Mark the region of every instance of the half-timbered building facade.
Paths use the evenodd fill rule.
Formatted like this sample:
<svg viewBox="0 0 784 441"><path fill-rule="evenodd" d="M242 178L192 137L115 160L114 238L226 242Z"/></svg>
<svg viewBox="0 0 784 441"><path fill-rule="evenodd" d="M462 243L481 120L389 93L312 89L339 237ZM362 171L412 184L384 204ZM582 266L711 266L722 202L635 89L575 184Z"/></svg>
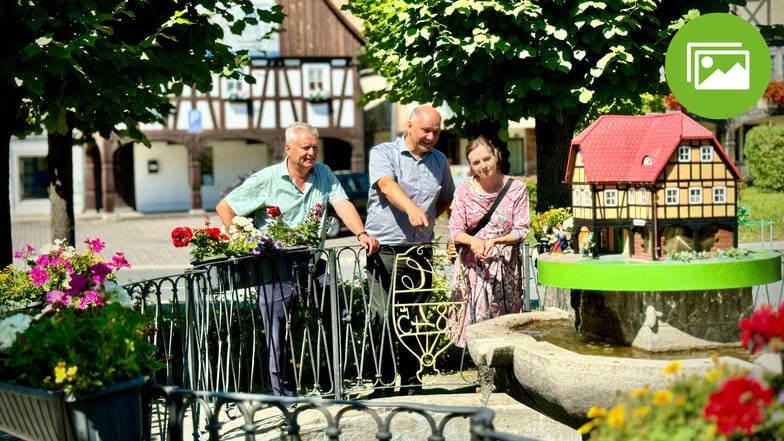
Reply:
<svg viewBox="0 0 784 441"><path fill-rule="evenodd" d="M638 116L603 115L572 140L565 179L572 189L572 209L574 217L574 232L585 226L594 233L599 254L628 254L632 257L651 260L664 259L670 251L706 251L737 246L737 183L743 178L712 133L682 112Z"/></svg>
<svg viewBox="0 0 784 441"><path fill-rule="evenodd" d="M115 204L126 204L141 212L212 210L225 192L238 182L238 178L283 159L284 129L294 121L305 121L318 128L321 140L320 159L335 170L365 171L365 150L357 63L356 58L363 40L359 32L331 0L277 0L286 15L281 31L268 41L259 39L268 29L250 29L241 36L227 35L229 46L249 50L253 62L245 71L256 79L255 85L215 76L212 90L206 94L187 88L174 101L174 113L161 125L149 125L141 128L153 144L151 148L117 139L99 139L87 152L85 208L112 212ZM261 0L257 6L272 5L272 0Z"/></svg>

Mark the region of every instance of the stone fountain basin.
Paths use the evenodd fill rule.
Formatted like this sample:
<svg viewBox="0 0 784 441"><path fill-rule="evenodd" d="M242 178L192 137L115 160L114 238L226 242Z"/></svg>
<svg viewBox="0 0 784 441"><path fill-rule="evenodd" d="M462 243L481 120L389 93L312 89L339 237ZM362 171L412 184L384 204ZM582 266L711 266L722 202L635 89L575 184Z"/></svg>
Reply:
<svg viewBox="0 0 784 441"><path fill-rule="evenodd" d="M557 420L573 427L577 427L587 420L586 414L591 406L609 407L618 392L625 392L648 385L653 389L665 388L664 368L672 362L667 359L638 359L579 354L544 341L539 341L519 331L527 324L535 321L571 319L567 312L559 309L549 308L544 311L507 315L475 324L467 327L467 347L476 366L485 365L494 369L494 384L521 402ZM682 359L682 373L702 375L715 365L710 358ZM753 369L754 364L732 357L720 357L721 362Z"/></svg>

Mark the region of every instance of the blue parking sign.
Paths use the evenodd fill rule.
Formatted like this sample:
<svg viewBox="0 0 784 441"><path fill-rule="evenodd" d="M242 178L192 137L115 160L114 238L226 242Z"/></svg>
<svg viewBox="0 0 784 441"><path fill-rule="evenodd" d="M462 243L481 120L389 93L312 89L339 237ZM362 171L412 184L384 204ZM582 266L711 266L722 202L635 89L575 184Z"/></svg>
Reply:
<svg viewBox="0 0 784 441"><path fill-rule="evenodd" d="M188 133L202 133L201 111L197 109L191 109L189 112L189 116Z"/></svg>

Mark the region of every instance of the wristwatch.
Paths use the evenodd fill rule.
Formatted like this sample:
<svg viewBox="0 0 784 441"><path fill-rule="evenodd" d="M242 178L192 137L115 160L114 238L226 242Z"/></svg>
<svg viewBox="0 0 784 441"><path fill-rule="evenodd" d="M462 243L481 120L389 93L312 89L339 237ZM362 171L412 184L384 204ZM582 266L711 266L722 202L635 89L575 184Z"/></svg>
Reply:
<svg viewBox="0 0 784 441"><path fill-rule="evenodd" d="M368 235L367 231L364 230L356 234L356 238L359 240L362 235Z"/></svg>

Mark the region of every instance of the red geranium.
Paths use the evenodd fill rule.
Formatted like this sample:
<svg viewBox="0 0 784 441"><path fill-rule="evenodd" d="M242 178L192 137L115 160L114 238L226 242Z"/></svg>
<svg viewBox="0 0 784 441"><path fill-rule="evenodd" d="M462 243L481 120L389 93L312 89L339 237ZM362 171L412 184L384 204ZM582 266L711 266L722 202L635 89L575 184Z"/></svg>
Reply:
<svg viewBox="0 0 784 441"><path fill-rule="evenodd" d="M276 219L280 217L282 213L281 212L278 206L272 206L267 209L266 214L271 217Z"/></svg>
<svg viewBox="0 0 784 441"><path fill-rule="evenodd" d="M703 418L714 420L720 432L728 436L737 430L751 436L754 432L754 426L765 421L765 406L770 405L773 399L774 394L773 390L760 384L757 380L745 377L731 378L723 383L721 389L708 397L708 403L703 412Z"/></svg>
<svg viewBox="0 0 784 441"><path fill-rule="evenodd" d="M741 342L744 347L749 349L751 353L755 353L769 345L773 351L781 350L784 343L784 303L781 303L776 311L771 304L765 304L758 308L751 317L742 319L739 323L741 330Z"/></svg>
<svg viewBox="0 0 784 441"><path fill-rule="evenodd" d="M171 233L172 240L175 247L184 247L188 245L191 241L193 237L193 232L190 227L176 227Z"/></svg>

